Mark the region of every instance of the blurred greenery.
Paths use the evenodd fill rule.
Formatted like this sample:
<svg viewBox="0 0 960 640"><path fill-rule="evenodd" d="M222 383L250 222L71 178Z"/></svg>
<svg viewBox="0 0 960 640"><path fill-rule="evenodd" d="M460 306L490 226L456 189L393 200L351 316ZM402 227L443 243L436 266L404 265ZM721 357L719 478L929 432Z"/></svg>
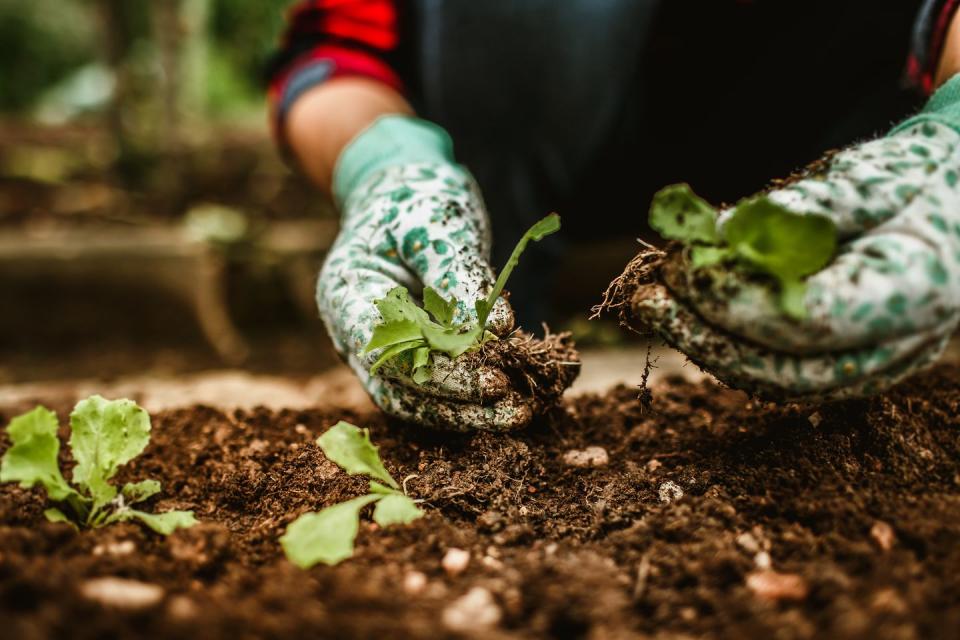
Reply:
<svg viewBox="0 0 960 640"><path fill-rule="evenodd" d="M33 105L43 92L96 57L96 19L88 3L62 0L0 0L0 40L3 44L3 54L0 58L0 112L20 112Z"/></svg>
<svg viewBox="0 0 960 640"><path fill-rule="evenodd" d="M143 95L155 87L161 64L162 38L181 35L165 33L177 29L157 19L157 8L164 0L137 2L130 0L0 0L0 40L3 44L3 54L0 58L0 114L32 116L41 103L65 99L65 86L83 94L85 79L98 77L89 70L95 63L107 69L119 63L127 67L127 73L142 86L128 87L128 95ZM202 93L206 115L240 112L263 105L262 72L264 63L277 42L286 8L293 0L192 0L202 5L207 17L204 32L198 35L205 60L205 88ZM122 60L111 63L106 41L120 42ZM115 11L112 29L124 32L106 34L103 17L109 6ZM177 7L187 6L183 0L167 0Z"/></svg>

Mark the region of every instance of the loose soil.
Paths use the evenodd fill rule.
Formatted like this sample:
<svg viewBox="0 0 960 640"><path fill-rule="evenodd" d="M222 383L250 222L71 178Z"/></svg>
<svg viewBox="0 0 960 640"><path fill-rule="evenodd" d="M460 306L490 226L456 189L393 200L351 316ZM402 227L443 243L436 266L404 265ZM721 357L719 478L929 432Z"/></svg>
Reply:
<svg viewBox="0 0 960 640"><path fill-rule="evenodd" d="M8 638L177 638L320 637L435 638L453 636L465 613L469 635L494 638L958 638L960 608L960 367L943 365L875 399L806 408L760 404L735 391L672 380L654 387L648 403L631 387L573 399L522 434L440 434L337 408L336 397L314 410L232 412L202 407L155 414L153 439L145 454L123 470L121 480L154 477L165 482L153 509L193 508L203 524L164 539L131 523L83 533L43 521L41 491L0 487L0 628ZM340 418L369 426L389 470L425 503L426 517L406 527L378 530L365 514L354 557L338 566L302 571L285 562L276 539L297 515L362 494L366 481L343 474L313 443L318 435ZM160 600L124 610L99 604L82 596L86 580L107 576L141 581L163 588ZM602 446L610 461L595 467L572 467L563 460L565 452ZM471 562L459 575L445 573L441 559L453 547L470 551ZM464 611L464 593L485 588L493 600L471 594L476 610ZM0 409L4 423L27 406Z"/></svg>

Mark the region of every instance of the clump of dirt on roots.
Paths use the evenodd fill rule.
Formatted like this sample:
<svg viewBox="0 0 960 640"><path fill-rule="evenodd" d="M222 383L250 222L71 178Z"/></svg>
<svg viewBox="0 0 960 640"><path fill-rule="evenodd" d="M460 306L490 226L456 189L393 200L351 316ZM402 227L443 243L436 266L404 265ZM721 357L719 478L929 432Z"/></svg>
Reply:
<svg viewBox="0 0 960 640"><path fill-rule="evenodd" d="M545 324L543 339L518 329L505 338L486 342L478 355L481 363L497 367L506 373L515 389L525 396L533 398L536 413L540 413L556 405L564 391L570 386L580 372L580 357L569 332L552 333Z"/></svg>

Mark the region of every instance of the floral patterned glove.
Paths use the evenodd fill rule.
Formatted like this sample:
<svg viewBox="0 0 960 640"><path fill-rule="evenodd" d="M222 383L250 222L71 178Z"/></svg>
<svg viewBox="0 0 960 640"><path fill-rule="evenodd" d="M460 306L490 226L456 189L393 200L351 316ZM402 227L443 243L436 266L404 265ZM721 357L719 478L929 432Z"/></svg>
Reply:
<svg viewBox="0 0 960 640"><path fill-rule="evenodd" d="M943 87L920 114L895 128L890 135L849 149L833 157L826 169L767 195L771 200L796 213L829 217L836 226L841 247L830 265L807 279L801 319L786 316L769 286L728 265L694 269L684 258L673 256L661 269L661 283L637 287L630 304L634 319L645 327L654 329L690 358L733 386L775 397L825 399L877 393L939 357L960 317L960 95L960 75ZM716 223L720 237L732 213L723 213Z"/></svg>
<svg viewBox="0 0 960 640"><path fill-rule="evenodd" d="M490 234L488 217L476 185L469 173L453 161L451 140L442 129L424 121L404 116L383 116L349 144L339 159L334 178L334 192L342 211L342 229L320 272L316 294L320 313L338 351L346 359L377 404L388 414L429 426L459 430L479 429L508 430L524 427L534 415L529 403L512 389L506 375L494 367L458 360L456 365L443 355L435 354L432 379L419 385L400 369L386 365L371 376L370 369L380 352L360 355L382 317L373 303L399 284L418 297L426 285L461 301L457 322L476 314L471 303L487 294L495 281L489 264ZM503 337L513 328L513 313L502 297L495 305L488 322L490 330Z"/></svg>

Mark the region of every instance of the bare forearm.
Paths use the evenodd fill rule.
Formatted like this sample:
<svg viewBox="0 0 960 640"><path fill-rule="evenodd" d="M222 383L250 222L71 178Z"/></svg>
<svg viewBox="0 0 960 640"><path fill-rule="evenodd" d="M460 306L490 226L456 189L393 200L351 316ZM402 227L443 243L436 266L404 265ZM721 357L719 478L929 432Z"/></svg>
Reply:
<svg viewBox="0 0 960 640"><path fill-rule="evenodd" d="M954 16L950 25L938 65L935 80L935 87L938 87L955 75L960 72L960 10Z"/></svg>
<svg viewBox="0 0 960 640"><path fill-rule="evenodd" d="M291 108L285 121L285 136L303 171L313 182L326 191L330 190L334 168L341 151L355 136L381 116L394 114L413 115L413 110L401 94L381 82L361 77L334 78L308 91L298 98Z"/></svg>

